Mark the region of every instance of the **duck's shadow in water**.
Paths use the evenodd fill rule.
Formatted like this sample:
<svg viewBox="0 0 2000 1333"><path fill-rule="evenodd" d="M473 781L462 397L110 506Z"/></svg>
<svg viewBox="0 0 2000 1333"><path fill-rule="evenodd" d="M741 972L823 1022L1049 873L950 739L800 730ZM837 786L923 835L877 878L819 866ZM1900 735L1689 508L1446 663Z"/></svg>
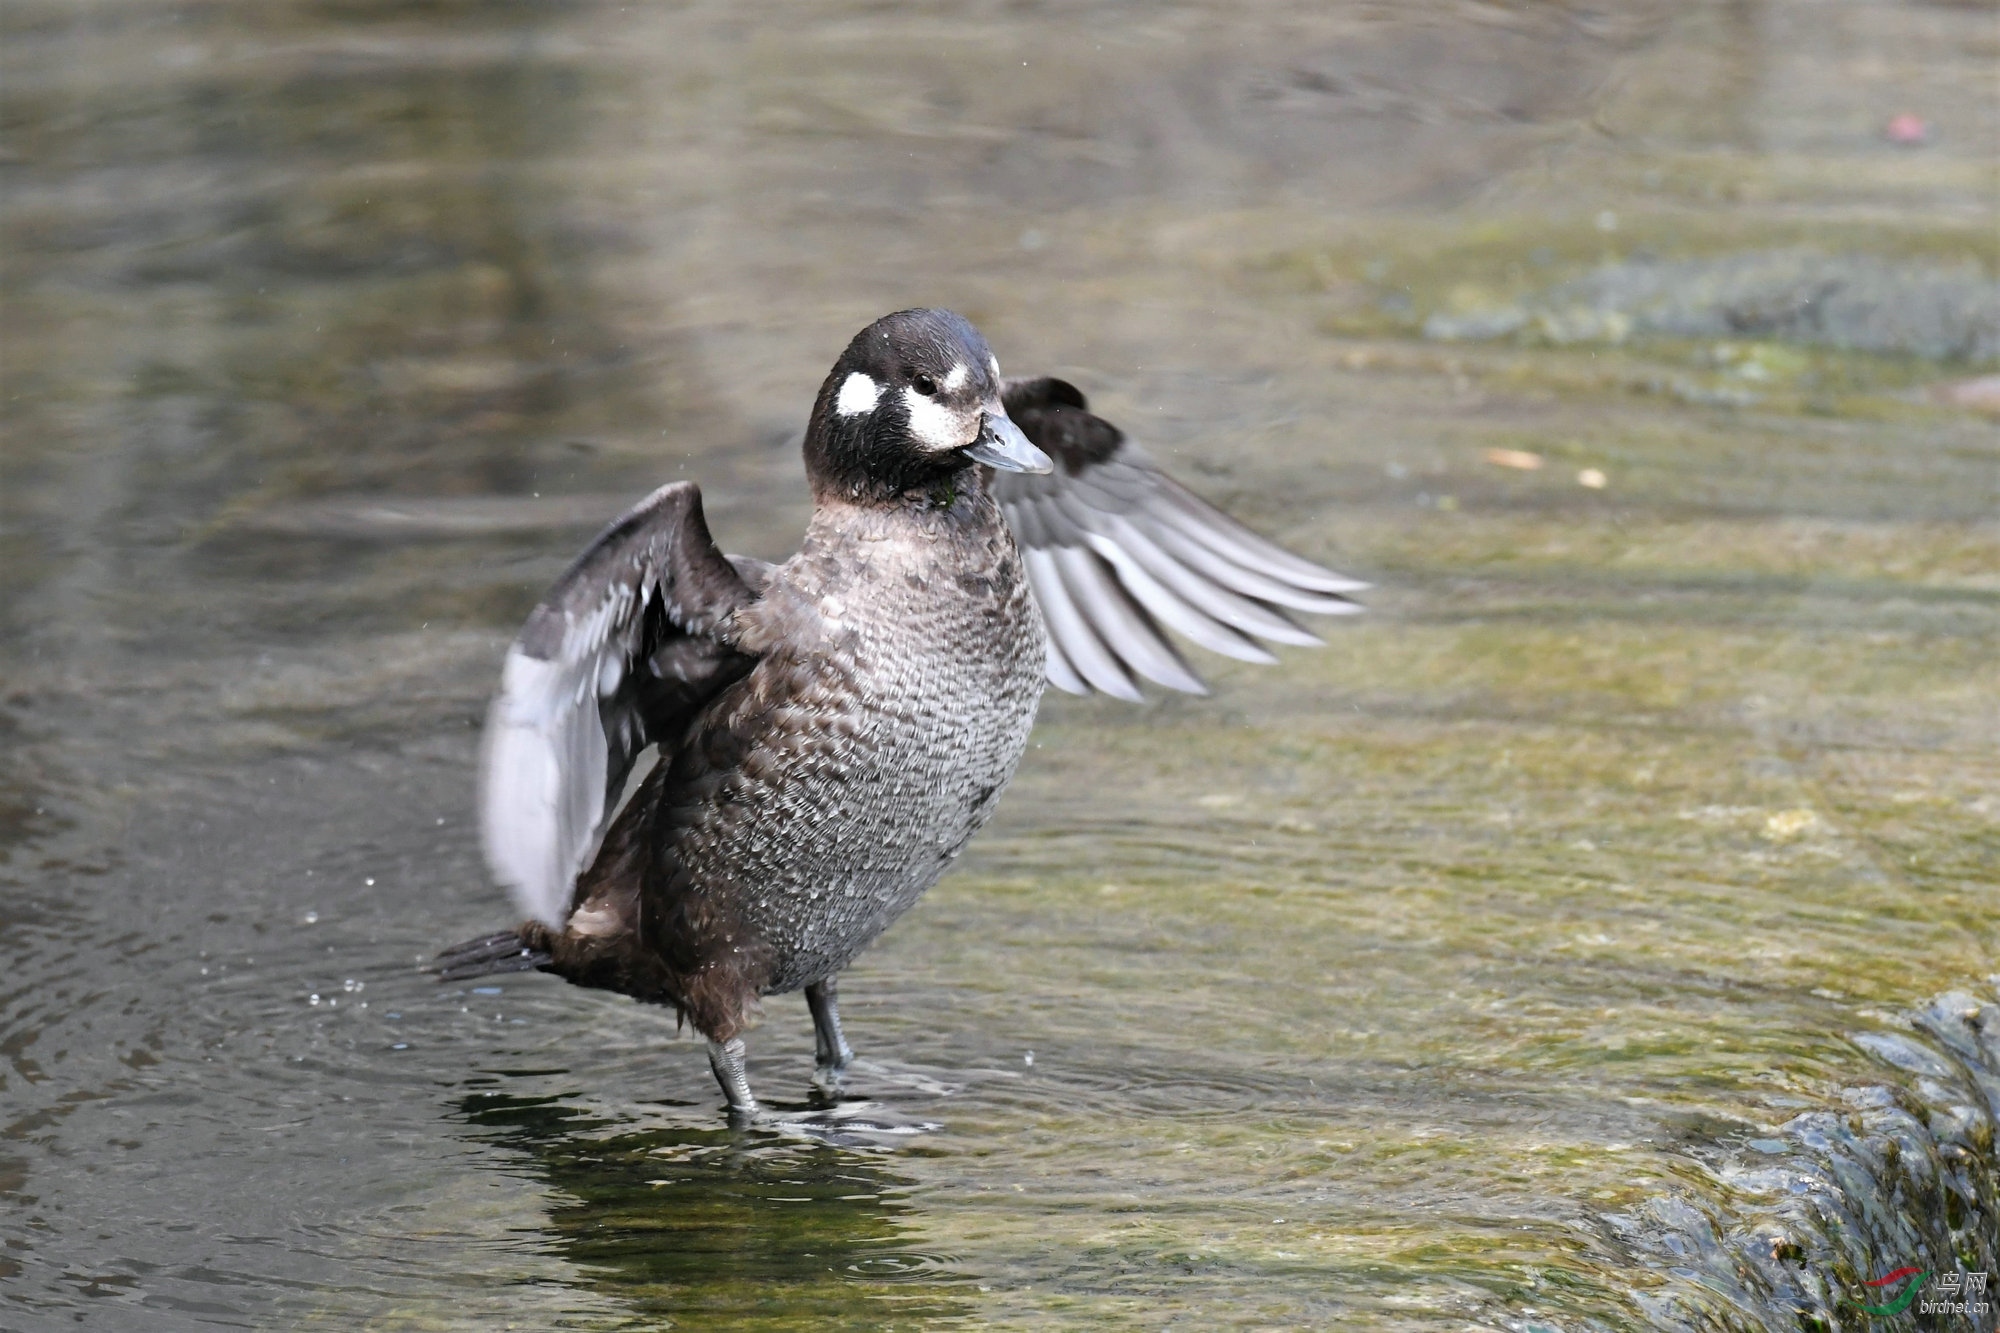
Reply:
<svg viewBox="0 0 2000 1333"><path fill-rule="evenodd" d="M888 1314L927 1322L965 1316L970 1309L960 1294L972 1279L952 1271L952 1259L911 1247L914 1181L884 1168L884 1151L939 1127L868 1101L773 1106L771 1115L753 1124L704 1126L607 1116L561 1096L523 1096L490 1086L462 1097L458 1111L493 1142L523 1156L553 1191L546 1220L553 1247L596 1287L648 1315L721 1317L753 1311L761 1318L796 1316L816 1327L876 1327ZM695 1104L667 1102L648 1108L677 1116L700 1113Z"/></svg>

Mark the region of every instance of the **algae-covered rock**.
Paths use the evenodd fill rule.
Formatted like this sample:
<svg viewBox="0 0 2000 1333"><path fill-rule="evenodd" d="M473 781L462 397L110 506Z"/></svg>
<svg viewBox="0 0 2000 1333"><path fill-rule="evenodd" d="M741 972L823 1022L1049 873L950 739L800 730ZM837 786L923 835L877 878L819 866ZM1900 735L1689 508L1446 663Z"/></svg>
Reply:
<svg viewBox="0 0 2000 1333"><path fill-rule="evenodd" d="M1632 259L1615 263L1504 308L1431 316L1424 325L1425 336L1442 340L1482 340L1518 334L1556 343L1619 342L1634 334L1692 338L1731 337L1788 340L1856 351L1975 361L2000 358L2000 284L1975 267L1788 249L1695 260Z"/></svg>
<svg viewBox="0 0 2000 1333"><path fill-rule="evenodd" d="M1851 1328L1872 1295L1866 1284L1900 1261L1935 1275L1989 1274L2000 1266L2000 1166L1994 1156L1994 1123L2000 1112L2000 1006L1987 997L1949 991L1904 1017L1905 1029L1854 1033L1849 1040L1878 1060L1879 1080L1843 1089L1839 1110L1809 1110L1734 1149L1689 1145L1690 1167L1711 1184L1702 1198L1669 1191L1607 1221L1641 1265L1668 1273L1669 1281L1640 1295L1640 1303L1658 1324L1672 1329L1749 1328L1779 1312L1805 1328ZM1989 1305L1965 1327L1988 1327Z"/></svg>

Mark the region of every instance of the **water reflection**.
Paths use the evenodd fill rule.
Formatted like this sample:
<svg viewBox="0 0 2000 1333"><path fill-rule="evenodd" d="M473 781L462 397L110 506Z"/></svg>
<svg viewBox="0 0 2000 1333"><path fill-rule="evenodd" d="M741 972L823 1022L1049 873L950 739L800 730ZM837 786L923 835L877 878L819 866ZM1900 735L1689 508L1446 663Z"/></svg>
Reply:
<svg viewBox="0 0 2000 1333"><path fill-rule="evenodd" d="M962 1295L970 1279L951 1275L952 1258L910 1248L913 1180L891 1170L885 1157L774 1132L665 1126L642 1128L579 1108L561 1097L522 1096L495 1089L467 1094L460 1113L494 1143L524 1156L555 1193L547 1214L550 1240L589 1281L642 1315L697 1322L749 1318L796 1327L881 1327L905 1319L931 1326L969 1313Z"/></svg>
<svg viewBox="0 0 2000 1333"><path fill-rule="evenodd" d="M661 332L635 347L603 305L595 268L620 242L573 201L560 161L582 149L590 123L578 103L604 84L551 38L561 8L468 4L269 8L249 31L228 7L185 14L135 7L83 25L25 6L10 18L8 119L37 127L30 153L7 162L9 445L3 456L14 519L44 538L28 546L0 595L11 605L44 577L95 569L92 606L117 614L117 587L146 575L80 547L116 532L174 560L178 544L211 536L233 516L306 494L510 494L558 488L588 460L600 487L626 480L598 454L605 423L646 424L646 438L711 427L697 359ZM361 559L364 553L265 544L226 567L233 573L280 579ZM61 443L82 433L91 445L79 459Z"/></svg>

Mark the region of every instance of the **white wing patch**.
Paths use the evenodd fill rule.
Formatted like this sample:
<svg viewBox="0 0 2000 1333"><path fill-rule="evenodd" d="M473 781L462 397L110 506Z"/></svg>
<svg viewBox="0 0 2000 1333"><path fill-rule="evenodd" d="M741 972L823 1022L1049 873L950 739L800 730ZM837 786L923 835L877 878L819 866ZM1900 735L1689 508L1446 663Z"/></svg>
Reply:
<svg viewBox="0 0 2000 1333"><path fill-rule="evenodd" d="M490 707L483 741L482 830L488 863L521 911L557 930L564 924L575 878L595 853L594 831L603 814L602 785L572 778L602 774L607 764L607 741L591 696L603 681L607 664L618 660L618 650L591 644L570 664L532 658L516 647L507 654L501 689Z"/></svg>
<svg viewBox="0 0 2000 1333"><path fill-rule="evenodd" d="M842 416L852 416L864 414L873 410L879 400L880 390L876 382L866 374L858 371L850 374L842 385L835 403L835 411Z"/></svg>
<svg viewBox="0 0 2000 1333"><path fill-rule="evenodd" d="M971 442L967 435L967 424L960 415L906 386L903 390L911 434L921 443L940 452L962 447Z"/></svg>

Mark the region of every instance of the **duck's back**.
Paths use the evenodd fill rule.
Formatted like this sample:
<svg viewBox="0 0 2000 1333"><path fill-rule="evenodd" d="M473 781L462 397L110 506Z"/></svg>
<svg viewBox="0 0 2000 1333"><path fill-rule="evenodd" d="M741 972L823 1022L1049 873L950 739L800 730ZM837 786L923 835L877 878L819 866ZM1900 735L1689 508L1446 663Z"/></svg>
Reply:
<svg viewBox="0 0 2000 1333"><path fill-rule="evenodd" d="M1042 624L1010 533L984 489L975 488L942 507L822 505L798 555L773 573L758 605L741 614L745 645L764 654L755 670L700 717L659 788L653 831L657 877L647 888L648 918L668 932L702 933L704 962L737 973L767 994L795 989L834 975L933 884L991 814L1024 749L1043 684L1046 649Z"/></svg>

